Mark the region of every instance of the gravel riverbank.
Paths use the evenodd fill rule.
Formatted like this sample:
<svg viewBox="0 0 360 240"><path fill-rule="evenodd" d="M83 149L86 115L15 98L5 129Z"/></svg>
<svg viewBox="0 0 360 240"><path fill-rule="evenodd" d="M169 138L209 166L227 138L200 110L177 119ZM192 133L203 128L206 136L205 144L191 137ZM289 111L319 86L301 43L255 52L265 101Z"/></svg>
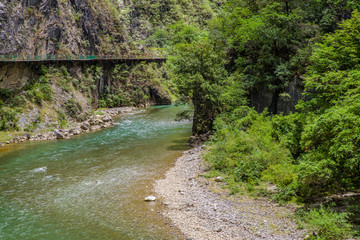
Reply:
<svg viewBox="0 0 360 240"><path fill-rule="evenodd" d="M302 239L304 232L297 229L297 225L291 217L293 213L291 208L282 207L266 199L255 199L250 197L244 196L232 198L221 189L221 184L211 179L207 179L201 176L205 171L206 167L200 156L202 151L202 147L196 147L183 153L181 157L177 159L175 166L166 173L165 179L158 180L155 185L154 190L159 198L165 206L163 215L171 219L173 223L188 239L199 240L205 240L274 239Z"/></svg>

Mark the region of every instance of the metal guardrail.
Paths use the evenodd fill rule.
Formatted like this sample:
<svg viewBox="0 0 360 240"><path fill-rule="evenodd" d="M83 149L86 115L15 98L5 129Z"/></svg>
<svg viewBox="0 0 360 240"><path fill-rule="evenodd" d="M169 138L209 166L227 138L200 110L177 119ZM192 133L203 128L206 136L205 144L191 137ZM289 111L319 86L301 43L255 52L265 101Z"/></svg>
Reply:
<svg viewBox="0 0 360 240"><path fill-rule="evenodd" d="M154 55L145 55L141 56L135 55L122 56L100 55L37 55L33 56L27 55L0 55L0 62L28 62L51 61L81 61L104 60L125 60L142 61L140 60L148 61L155 60L153 61L160 60L166 60L166 57L161 57Z"/></svg>

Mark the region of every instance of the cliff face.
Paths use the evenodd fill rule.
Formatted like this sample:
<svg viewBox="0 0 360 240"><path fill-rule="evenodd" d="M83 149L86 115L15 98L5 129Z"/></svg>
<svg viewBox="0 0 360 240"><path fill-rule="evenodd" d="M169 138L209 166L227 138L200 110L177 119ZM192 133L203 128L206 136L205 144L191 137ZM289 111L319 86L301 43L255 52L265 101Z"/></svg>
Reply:
<svg viewBox="0 0 360 240"><path fill-rule="evenodd" d="M111 12L111 6L106 1L72 0L22 0L18 1L4 0L0 0L0 55L50 55L73 54L123 54L127 52L127 48L125 43L126 33L122 24L114 12Z"/></svg>
<svg viewBox="0 0 360 240"><path fill-rule="evenodd" d="M248 97L250 106L255 108L254 109L259 112L263 112L267 108L270 113L279 114L281 113L288 114L296 111L295 107L297 103L301 100L305 100L305 98L302 94L304 90L304 85L301 79L297 78L292 79L281 93L279 90L270 89L265 85L260 85L251 91Z"/></svg>
<svg viewBox="0 0 360 240"><path fill-rule="evenodd" d="M145 40L155 31L175 22L180 21L194 25L203 26L207 24L207 21L215 16L216 12L225 1L223 0L193 0L189 1L169 0L139 0L135 1L118 1L123 2L122 7L129 13L122 17L127 26L131 26L127 30L132 39L136 41Z"/></svg>
<svg viewBox="0 0 360 240"><path fill-rule="evenodd" d="M214 16L214 9L224 1L222 0L204 0L186 1L164 0L160 1L146 0L129 1L111 0L0 0L0 55L50 55L73 54L100 55L104 54L115 55L121 55L135 52L140 53L146 50L142 41L151 35L156 29L178 21L197 23L201 25Z"/></svg>

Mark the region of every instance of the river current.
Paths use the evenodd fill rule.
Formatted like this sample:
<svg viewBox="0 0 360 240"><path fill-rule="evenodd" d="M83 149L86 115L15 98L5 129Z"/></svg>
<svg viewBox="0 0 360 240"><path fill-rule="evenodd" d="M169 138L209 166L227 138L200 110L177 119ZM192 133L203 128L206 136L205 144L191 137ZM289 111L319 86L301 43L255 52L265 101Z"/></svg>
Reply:
<svg viewBox="0 0 360 240"><path fill-rule="evenodd" d="M97 132L78 136L68 140L61 140L49 142L9 145L0 150L0 239L75 239L174 239L181 238L181 234L159 212L162 208L159 202L145 202L144 198L152 193L152 185L156 179L163 177L166 171L186 147L186 142L191 133L191 123L187 121L175 122L176 114L186 109L186 106L168 107L154 107L136 112L119 118L113 127Z"/></svg>

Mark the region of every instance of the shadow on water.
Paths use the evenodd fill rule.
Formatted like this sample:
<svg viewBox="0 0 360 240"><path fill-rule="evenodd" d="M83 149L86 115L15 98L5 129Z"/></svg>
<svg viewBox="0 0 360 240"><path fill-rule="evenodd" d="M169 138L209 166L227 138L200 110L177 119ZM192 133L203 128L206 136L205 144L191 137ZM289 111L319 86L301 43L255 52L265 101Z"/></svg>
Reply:
<svg viewBox="0 0 360 240"><path fill-rule="evenodd" d="M167 150L176 151L185 151L190 149L191 147L187 145L188 139L190 138L183 138L185 139L171 141L172 145L168 146L167 149Z"/></svg>

